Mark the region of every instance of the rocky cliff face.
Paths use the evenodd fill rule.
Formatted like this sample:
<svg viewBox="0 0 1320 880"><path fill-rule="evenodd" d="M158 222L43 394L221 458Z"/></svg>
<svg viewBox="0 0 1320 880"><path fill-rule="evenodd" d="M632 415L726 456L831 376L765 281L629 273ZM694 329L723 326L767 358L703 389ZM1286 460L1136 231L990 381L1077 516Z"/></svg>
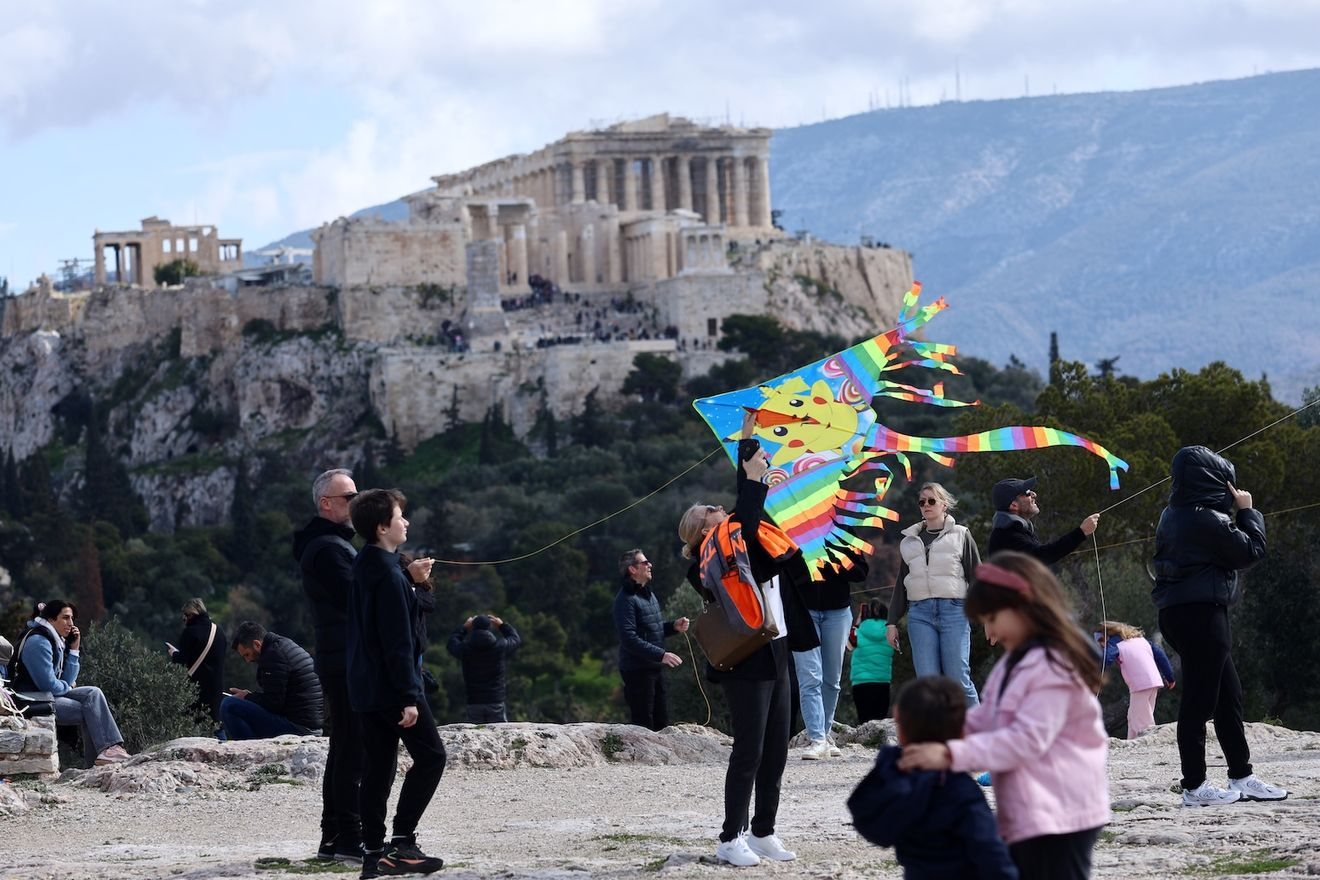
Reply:
<svg viewBox="0 0 1320 880"><path fill-rule="evenodd" d="M433 286L334 288L315 287L245 288L233 293L201 284L158 292L111 286L80 294L61 294L44 285L5 302L0 321L0 454L21 461L44 449L65 496L81 484L86 418L94 411L102 422L108 448L125 464L156 530L222 522L228 514L239 460L311 471L360 464L366 443L395 442L407 449L444 430L455 408L460 421L476 421L497 406L520 434L530 430L542 401L561 419L575 414L593 389L604 405L617 400L636 354L648 352L674 358L690 377L724 358L709 330L728 314L765 311L795 329L826 330L850 337L881 331L891 323L910 280L910 263L902 252L793 242L740 247L730 272L596 294L505 315L495 332L476 333L463 290Z"/></svg>

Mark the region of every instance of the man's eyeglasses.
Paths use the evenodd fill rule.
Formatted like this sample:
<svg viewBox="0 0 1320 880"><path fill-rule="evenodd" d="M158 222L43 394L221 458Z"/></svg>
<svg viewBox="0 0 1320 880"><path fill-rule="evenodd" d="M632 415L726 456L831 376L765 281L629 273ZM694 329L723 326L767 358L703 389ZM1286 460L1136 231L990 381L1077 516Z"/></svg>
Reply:
<svg viewBox="0 0 1320 880"><path fill-rule="evenodd" d="M330 499L341 498L350 501L357 497L359 493L355 491L338 495L323 496Z"/></svg>
<svg viewBox="0 0 1320 880"><path fill-rule="evenodd" d="M938 503L938 499L934 498L919 498L917 502L919 506L934 506Z"/></svg>
<svg viewBox="0 0 1320 880"><path fill-rule="evenodd" d="M635 560L632 566L653 566L652 562L648 560Z"/></svg>

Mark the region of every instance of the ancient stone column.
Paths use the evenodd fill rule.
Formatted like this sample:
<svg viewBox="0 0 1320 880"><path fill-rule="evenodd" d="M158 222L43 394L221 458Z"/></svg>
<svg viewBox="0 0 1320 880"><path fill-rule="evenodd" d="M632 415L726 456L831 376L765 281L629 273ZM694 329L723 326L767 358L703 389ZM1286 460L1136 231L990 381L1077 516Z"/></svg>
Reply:
<svg viewBox="0 0 1320 880"><path fill-rule="evenodd" d="M705 182L706 186L705 207L706 223L717 226L721 221L721 216L719 194L718 167L718 159L709 155L705 160Z"/></svg>
<svg viewBox="0 0 1320 880"><path fill-rule="evenodd" d="M623 193L620 201L621 209L625 211L634 211L639 209L640 203L638 188L638 180L633 158L629 157L624 159Z"/></svg>
<svg viewBox="0 0 1320 880"><path fill-rule="evenodd" d="M561 285L567 285L570 280L568 257L568 240L566 230L561 228L555 233L553 247L554 255L554 275L551 280Z"/></svg>
<svg viewBox="0 0 1320 880"><path fill-rule="evenodd" d="M768 157L758 157L754 163L755 177L752 196L753 209L751 219L753 225L765 229L769 229L773 227L771 212L769 171Z"/></svg>
<svg viewBox="0 0 1320 880"><path fill-rule="evenodd" d="M601 205L611 204L610 187L613 169L613 159L597 159L595 163L595 171L596 201Z"/></svg>
<svg viewBox="0 0 1320 880"><path fill-rule="evenodd" d="M749 223L749 206L747 172L745 159L741 157L736 157L731 160L733 173L734 216L732 225L739 227L747 227Z"/></svg>
<svg viewBox="0 0 1320 880"><path fill-rule="evenodd" d="M683 154L677 157L675 163L678 180L678 208L685 211L693 211L692 196L692 189L690 156Z"/></svg>
<svg viewBox="0 0 1320 880"><path fill-rule="evenodd" d="M665 182L664 161L663 157L657 155L652 157L650 161L651 169L650 175L651 187L651 210L663 212L667 210L667 204Z"/></svg>
<svg viewBox="0 0 1320 880"><path fill-rule="evenodd" d="M526 228L524 224L513 224L507 228L507 237L508 270L512 278L512 287L519 289L526 287L529 273Z"/></svg>
<svg viewBox="0 0 1320 880"><path fill-rule="evenodd" d="M605 276L608 282L614 284L623 283L623 258L618 223L610 222L606 229L605 257L608 262Z"/></svg>
<svg viewBox="0 0 1320 880"><path fill-rule="evenodd" d="M581 161L574 161L570 163L571 175L571 203L578 204L585 202L585 170Z"/></svg>

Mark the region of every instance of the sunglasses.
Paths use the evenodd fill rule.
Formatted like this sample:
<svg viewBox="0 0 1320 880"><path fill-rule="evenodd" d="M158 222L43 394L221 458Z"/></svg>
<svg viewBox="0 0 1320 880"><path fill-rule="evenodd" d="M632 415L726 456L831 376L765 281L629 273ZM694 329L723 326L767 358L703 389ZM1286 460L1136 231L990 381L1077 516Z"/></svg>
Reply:
<svg viewBox="0 0 1320 880"><path fill-rule="evenodd" d="M351 501L358 496L359 492L350 492L338 495L323 496L330 499L337 498L342 498L347 501Z"/></svg>
<svg viewBox="0 0 1320 880"><path fill-rule="evenodd" d="M934 506L940 502L935 498L919 498L917 502L919 506Z"/></svg>

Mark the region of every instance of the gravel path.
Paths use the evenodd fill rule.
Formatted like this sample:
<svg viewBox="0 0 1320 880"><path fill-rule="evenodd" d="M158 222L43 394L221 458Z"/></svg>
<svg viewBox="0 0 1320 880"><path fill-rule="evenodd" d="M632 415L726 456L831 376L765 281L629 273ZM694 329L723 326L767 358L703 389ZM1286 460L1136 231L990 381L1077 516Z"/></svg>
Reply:
<svg viewBox="0 0 1320 880"><path fill-rule="evenodd" d="M710 862L719 822L723 766L709 759L679 764L598 763L590 766L490 769L454 759L424 820L420 836L424 848L446 858L445 877L643 877L658 873L667 878L731 876L733 869ZM319 784L292 778L265 784L255 791L223 787L182 786L167 793L108 793L69 780L48 786L59 802L0 818L0 878L80 878L347 877L357 873L306 864L318 838ZM1181 876L1293 877L1320 873L1320 734L1250 724L1248 728L1260 776L1295 791L1282 803L1237 805L1218 809L1183 809L1170 789L1178 776L1172 725L1133 743L1113 741L1110 756L1111 794L1117 813L1096 851L1096 876L1130 879ZM743 870L738 876L849 878L902 876L891 853L862 842L851 829L844 799L872 762L872 750L848 744L844 757L821 763L789 759L778 833L799 855L797 862ZM498 754L510 735L468 728L441 735L466 744L485 735L482 755ZM1211 747L1211 774L1223 773L1222 757ZM554 732L553 725L519 725L527 729ZM1260 872L1273 859L1292 864Z"/></svg>

